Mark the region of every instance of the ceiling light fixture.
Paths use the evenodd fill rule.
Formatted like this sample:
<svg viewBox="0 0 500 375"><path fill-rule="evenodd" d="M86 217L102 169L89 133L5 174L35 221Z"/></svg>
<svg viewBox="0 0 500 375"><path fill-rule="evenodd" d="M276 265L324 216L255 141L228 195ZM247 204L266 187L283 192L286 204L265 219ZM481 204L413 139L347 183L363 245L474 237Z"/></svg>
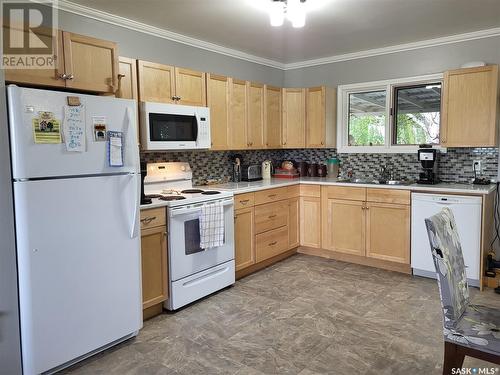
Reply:
<svg viewBox="0 0 500 375"><path fill-rule="evenodd" d="M283 25L285 17L289 20L294 28L300 28L305 26L306 16L306 11L305 4L306 0L271 0L271 4L269 10L270 18L270 22L272 26L278 27Z"/></svg>

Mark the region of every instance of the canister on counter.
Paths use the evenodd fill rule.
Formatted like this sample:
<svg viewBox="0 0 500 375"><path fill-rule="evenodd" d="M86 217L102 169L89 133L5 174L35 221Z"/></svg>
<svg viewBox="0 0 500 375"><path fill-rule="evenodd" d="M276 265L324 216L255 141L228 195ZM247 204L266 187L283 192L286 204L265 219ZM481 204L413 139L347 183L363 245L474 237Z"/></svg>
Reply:
<svg viewBox="0 0 500 375"><path fill-rule="evenodd" d="M331 158L327 160L328 171L328 175L330 178L334 178L338 177L339 173L340 162L339 161L337 158Z"/></svg>

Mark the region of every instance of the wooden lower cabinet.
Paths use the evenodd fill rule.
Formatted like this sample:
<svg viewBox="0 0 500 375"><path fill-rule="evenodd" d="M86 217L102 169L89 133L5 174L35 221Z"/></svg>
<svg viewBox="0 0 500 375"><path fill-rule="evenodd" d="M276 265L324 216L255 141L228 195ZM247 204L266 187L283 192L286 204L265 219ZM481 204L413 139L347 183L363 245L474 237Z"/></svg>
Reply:
<svg viewBox="0 0 500 375"><path fill-rule="evenodd" d="M406 205L378 203L367 202L366 209L366 256L372 258L401 263L408 264L410 260L410 206Z"/></svg>
<svg viewBox="0 0 500 375"><path fill-rule="evenodd" d="M303 197L304 207L301 212L303 236L301 240L306 249L304 253L322 255L330 258L407 273L411 273L410 262L410 192L406 190L398 190L375 188L356 188L336 186L323 186L321 190L321 226L322 230L321 245L317 251L312 244L304 243L307 235L311 233L305 226L314 220L307 217L307 204L312 205L314 197ZM310 208L309 216L313 216L314 209Z"/></svg>
<svg viewBox="0 0 500 375"><path fill-rule="evenodd" d="M299 198L295 197L288 200L288 231L289 241L288 248L291 249L300 246L300 211Z"/></svg>
<svg viewBox="0 0 500 375"><path fill-rule="evenodd" d="M153 208L155 209L142 210L140 222L141 228L141 254L142 276L143 316L144 320L161 313L163 308L163 303L168 297L168 283L167 236L166 212L165 208Z"/></svg>
<svg viewBox="0 0 500 375"><path fill-rule="evenodd" d="M270 203L255 207L255 233L258 234L287 225L288 223L289 209L288 200L276 202L274 203Z"/></svg>
<svg viewBox="0 0 500 375"><path fill-rule="evenodd" d="M165 301L168 297L168 274L167 257L166 234L166 226L159 226L153 228L143 229L141 233L141 251L142 273L142 284L143 308L145 309Z"/></svg>
<svg viewBox="0 0 500 375"><path fill-rule="evenodd" d="M317 248L321 248L321 199L318 197L310 197L302 196L300 199L300 245L310 247Z"/></svg>
<svg viewBox="0 0 500 375"><path fill-rule="evenodd" d="M288 250L288 226L283 226L283 227L269 231L256 235L255 239L256 253L256 261L260 262L270 258L278 255Z"/></svg>
<svg viewBox="0 0 500 375"><path fill-rule="evenodd" d="M252 193L238 194L234 197L235 205L235 257L237 277L241 277L261 269L294 253L300 244L300 216L299 191L298 186L294 186L262 190Z"/></svg>
<svg viewBox="0 0 500 375"><path fill-rule="evenodd" d="M324 226L322 242L323 249L331 250L361 256L365 256L365 215L364 202L362 201L331 199L323 199L322 213Z"/></svg>
<svg viewBox="0 0 500 375"><path fill-rule="evenodd" d="M239 271L251 265L255 264L254 232L254 207L246 208L235 210L234 218L235 222L234 226L235 254L236 271Z"/></svg>

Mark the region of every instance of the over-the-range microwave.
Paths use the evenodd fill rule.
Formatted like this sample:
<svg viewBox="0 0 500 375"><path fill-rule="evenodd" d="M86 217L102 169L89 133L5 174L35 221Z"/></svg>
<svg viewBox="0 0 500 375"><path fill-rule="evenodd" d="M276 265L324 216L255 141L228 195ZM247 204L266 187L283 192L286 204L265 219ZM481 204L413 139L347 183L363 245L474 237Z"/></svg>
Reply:
<svg viewBox="0 0 500 375"><path fill-rule="evenodd" d="M140 106L141 114L140 124L142 149L146 151L165 150L178 150L207 149L211 147L210 126L210 113L209 108L203 107L147 102L141 102Z"/></svg>

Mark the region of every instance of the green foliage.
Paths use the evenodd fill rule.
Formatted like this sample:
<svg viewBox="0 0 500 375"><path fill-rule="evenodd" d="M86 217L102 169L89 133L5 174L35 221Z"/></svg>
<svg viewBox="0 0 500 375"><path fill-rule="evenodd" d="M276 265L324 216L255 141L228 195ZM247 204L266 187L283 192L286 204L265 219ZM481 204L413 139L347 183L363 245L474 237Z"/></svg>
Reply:
<svg viewBox="0 0 500 375"><path fill-rule="evenodd" d="M361 115L355 115L351 114L349 118L349 145L356 146L384 145L385 133L385 115L371 115L367 114Z"/></svg>
<svg viewBox="0 0 500 375"><path fill-rule="evenodd" d="M396 140L396 144L403 145L415 145L427 143L439 144L439 130L440 116L439 112L433 112L431 113L414 113L398 114L397 119ZM349 145L354 146L371 146L384 145L385 137L385 115L381 114L377 115L373 114L351 114L349 118Z"/></svg>

